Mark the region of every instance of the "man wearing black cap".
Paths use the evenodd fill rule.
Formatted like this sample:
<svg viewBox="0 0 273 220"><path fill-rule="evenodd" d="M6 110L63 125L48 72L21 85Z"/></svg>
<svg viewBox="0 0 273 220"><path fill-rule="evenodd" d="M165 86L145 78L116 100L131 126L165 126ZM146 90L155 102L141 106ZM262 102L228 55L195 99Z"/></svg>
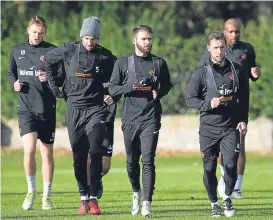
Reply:
<svg viewBox="0 0 273 220"><path fill-rule="evenodd" d="M112 96L124 95L123 111L122 116L122 126L127 158L127 170L133 191L133 198L131 212L132 215L136 215L140 209L140 203L142 195L144 194L144 199L141 214L144 216L152 216L151 205L155 182L155 168L154 161L158 139L159 132L161 125L161 116L162 112L160 99L164 96L168 94L172 86L170 80L170 76L166 61L158 56L151 54L152 44L152 28L146 25L139 25L133 29L133 35L134 53L128 57L120 57L115 64L111 78L109 91ZM140 170L139 159L142 154L142 173L143 193L140 184Z"/></svg>
<svg viewBox="0 0 273 220"><path fill-rule="evenodd" d="M64 60L67 65L67 70L66 79L63 86L62 92L60 92L58 87L54 85L54 80L50 77L52 88L57 97L65 97L67 104L67 110L66 117L70 142L72 148L74 164L74 172L77 182L81 198L80 207L78 211L79 215L87 214L90 209L90 214L97 215L101 214L97 201L98 192L100 188L100 184L102 169L102 146L105 130L105 124L108 113L105 105L111 105L114 101L112 97L108 95L105 100L105 95L108 91L102 85L110 80L115 58L111 51L98 44L100 36L100 21L96 16L84 19L80 33L80 41L69 43L65 43L59 47L47 53L45 57L46 71L50 74L52 65L60 60ZM87 163L88 151L91 159L90 168L90 196L88 196L87 177Z"/></svg>
<svg viewBox="0 0 273 220"><path fill-rule="evenodd" d="M228 19L224 25L224 33L227 43L226 57L231 61L240 65L247 79L251 79L251 81L256 82L260 77L261 73L260 68L256 64L256 56L255 51L253 47L250 43L245 43L247 42L240 41L240 32L241 26L240 22L236 19ZM243 199L241 184L242 186L243 177L246 163L245 142L245 138L246 134L241 134L241 143L242 145L237 165L237 179L232 196L233 198L238 199ZM218 192L221 197L223 196L225 187L225 183L223 178L225 171L223 164L223 159L221 153L218 161L220 166L221 172L221 177L218 186ZM210 55L207 49L206 49L202 58L199 65L204 65L208 59Z"/></svg>
<svg viewBox="0 0 273 220"><path fill-rule="evenodd" d="M249 99L248 85L247 80L239 65L230 61L225 56L226 44L225 35L221 32L217 31L210 34L208 38L208 50L210 54L204 65L195 70L188 85L188 94L186 102L189 107L200 110L200 123L199 136L201 156L202 156L204 173L203 178L204 184L211 202L212 216L221 216L221 210L216 191L217 185L216 169L217 167L217 159L220 150L223 156L224 167L226 171L224 175L224 179L226 184L223 198L224 214L228 217L235 216L235 211L231 199L231 195L236 182L237 173L236 168L240 150L240 134L245 134L247 130Z"/></svg>

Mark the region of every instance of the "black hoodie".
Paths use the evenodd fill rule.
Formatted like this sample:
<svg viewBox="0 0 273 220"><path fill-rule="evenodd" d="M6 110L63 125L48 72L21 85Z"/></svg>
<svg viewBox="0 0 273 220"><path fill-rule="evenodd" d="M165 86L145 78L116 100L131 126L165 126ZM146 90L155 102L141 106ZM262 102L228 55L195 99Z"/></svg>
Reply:
<svg viewBox="0 0 273 220"><path fill-rule="evenodd" d="M103 88L103 83L109 82L116 57L113 56L111 51L99 45L98 45L90 51L85 49L81 42L77 41L77 42L64 43L59 47L49 52L45 56L45 68L50 75L53 64L63 59L67 67L66 70L66 78L63 89L67 97L67 104L69 107L85 109L91 108L95 106L102 106L104 95L107 94L107 89ZM96 56L98 56L100 60L95 60ZM54 85L54 80L52 80L52 84Z"/></svg>
<svg viewBox="0 0 273 220"><path fill-rule="evenodd" d="M226 59L225 61L225 65L221 67L212 63L211 61L207 60L206 64L196 69L192 75L188 87L188 94L186 102L189 107L200 110L200 129L215 129L236 128L239 122L248 122L249 96L248 80L246 78L243 72L238 64L233 64L234 68L231 69L232 63ZM211 101L214 97L218 98L224 95L219 92L224 86L229 90L233 90L235 75L236 73L238 80L238 89L232 92L231 96L233 96L233 101L224 102L216 108L212 109L211 105ZM208 81L207 68L211 68L213 76L212 80ZM216 86L212 86L214 79Z"/></svg>
<svg viewBox="0 0 273 220"><path fill-rule="evenodd" d="M44 55L48 52L56 47L56 46L47 42L43 41L37 45L33 45L26 43L19 44L13 47L10 56L10 61L8 74L8 79L13 89L15 82L19 79L23 85L21 90L19 93L19 101L18 110L23 111L30 111L36 113L43 113L54 110L56 105L56 100L47 82L40 82L37 76L38 76L39 71L45 71L44 62ZM59 62L52 66L52 74L56 81L56 84L60 84L64 79L64 72L63 65Z"/></svg>
<svg viewBox="0 0 273 220"><path fill-rule="evenodd" d="M119 95L124 95L124 99L122 113L122 122L127 123L136 124L160 122L162 112L160 100L163 96L167 95L170 90L172 86L170 79L170 76L166 61L158 56L159 64L159 75L157 81L160 86L152 89L157 91L158 95L158 99L154 100L152 95L152 91L134 91L133 88L134 83L151 78L151 75L155 70L154 64L152 58L157 56L152 54L148 54L148 56L144 57L137 56L134 52L133 54L134 63L135 67L135 71L128 73L128 57L122 57L117 60L114 67L110 82L110 86L109 90L110 94L114 96Z"/></svg>

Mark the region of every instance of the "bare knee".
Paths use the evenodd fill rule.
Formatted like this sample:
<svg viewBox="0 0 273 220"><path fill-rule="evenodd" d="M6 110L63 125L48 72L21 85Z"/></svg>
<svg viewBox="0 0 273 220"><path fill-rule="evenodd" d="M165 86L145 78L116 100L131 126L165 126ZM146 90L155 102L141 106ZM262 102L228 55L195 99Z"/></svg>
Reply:
<svg viewBox="0 0 273 220"><path fill-rule="evenodd" d="M35 157L36 149L37 137L37 133L35 132L31 132L33 133L29 133L22 136L24 147L24 153L25 157L29 157L33 159Z"/></svg>
<svg viewBox="0 0 273 220"><path fill-rule="evenodd" d="M53 146L52 144L48 144L41 142L40 146L40 150L41 154L43 160L50 160L50 162L53 158Z"/></svg>

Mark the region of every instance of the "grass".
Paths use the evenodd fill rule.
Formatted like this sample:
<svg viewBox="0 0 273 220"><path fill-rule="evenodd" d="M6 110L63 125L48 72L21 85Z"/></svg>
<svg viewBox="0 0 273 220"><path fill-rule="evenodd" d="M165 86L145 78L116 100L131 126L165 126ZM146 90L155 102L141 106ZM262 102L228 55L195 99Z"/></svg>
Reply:
<svg viewBox="0 0 273 220"><path fill-rule="evenodd" d="M41 159L38 153L36 157L37 161L37 188L39 195L35 202L33 210L25 211L21 208L22 203L24 199L27 187L23 170L23 155L22 151L2 151L2 164L1 215L1 219L21 219L40 220L50 219L54 220L77 219L83 220L88 219L111 219L115 220L124 219L144 219L140 215L134 216L130 216L131 190L125 167L125 158L122 156L115 156L112 160L112 167L109 174L103 178L105 192L99 203L104 215L100 216L78 216L75 214L79 204L79 196L73 172L72 159L71 154L55 154L55 172L52 193L52 197L54 204L54 209L49 211L45 211L41 209L42 188L41 167ZM202 165L200 157L196 155L185 155L169 157L160 156L156 158L157 175L156 180L156 188L152 204L153 218L164 219L209 219L210 211L210 204L205 191L202 180ZM247 166L244 178L243 187L243 193L246 198L242 200L234 200L237 215L233 219L251 219L256 220L273 219L273 187L272 156L264 156L252 154L247 154Z"/></svg>

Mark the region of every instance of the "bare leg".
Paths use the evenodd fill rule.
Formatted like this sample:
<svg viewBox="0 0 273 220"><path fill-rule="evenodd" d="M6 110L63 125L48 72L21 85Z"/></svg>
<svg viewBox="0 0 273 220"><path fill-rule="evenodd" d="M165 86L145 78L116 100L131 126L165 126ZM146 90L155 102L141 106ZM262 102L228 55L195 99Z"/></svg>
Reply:
<svg viewBox="0 0 273 220"><path fill-rule="evenodd" d="M53 144L48 144L41 142L40 146L40 150L42 158L42 171L44 187L43 197L45 198L50 197L50 193L53 179L54 169L53 147Z"/></svg>
<svg viewBox="0 0 273 220"><path fill-rule="evenodd" d="M106 175L109 171L111 166L111 157L105 156L103 156L103 161L102 159L103 165L103 167L102 176Z"/></svg>
<svg viewBox="0 0 273 220"><path fill-rule="evenodd" d="M36 175L36 162L35 157L36 149L37 137L37 133L35 132L31 132L33 133L29 133L22 136L24 147L24 166L25 174L27 177Z"/></svg>
<svg viewBox="0 0 273 220"><path fill-rule="evenodd" d="M54 170L54 166L53 149L53 145L51 144L46 144L42 142L41 142L40 146L40 150L42 158L42 167L43 181L46 182L52 182L53 178Z"/></svg>
<svg viewBox="0 0 273 220"><path fill-rule="evenodd" d="M31 132L33 133L29 133L22 136L24 147L24 169L27 181L28 188L28 192L22 206L23 209L26 210L32 209L33 203L36 198L36 185L35 181L36 177L35 178L36 172L36 162L35 157L36 149L37 137L37 133L35 132Z"/></svg>

